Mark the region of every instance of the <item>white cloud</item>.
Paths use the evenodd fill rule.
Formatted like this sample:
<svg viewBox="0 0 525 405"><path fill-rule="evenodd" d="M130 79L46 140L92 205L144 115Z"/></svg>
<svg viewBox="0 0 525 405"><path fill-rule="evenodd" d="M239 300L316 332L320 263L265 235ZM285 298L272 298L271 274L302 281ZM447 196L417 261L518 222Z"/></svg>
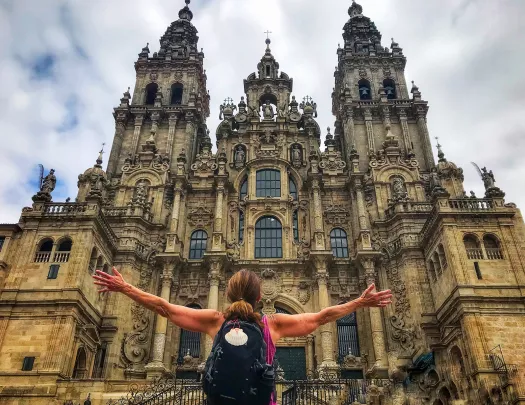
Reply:
<svg viewBox="0 0 525 405"><path fill-rule="evenodd" d="M0 135L0 222L16 222L22 207L30 205L36 164L43 163L47 169L53 167L65 186L54 193L55 201L76 196L76 177L93 164L101 143L111 144L114 128L112 113L124 90L134 84L134 63L141 48L149 41L151 51L158 50L158 40L183 5L183 0L124 0L75 2L64 0L4 0L0 5ZM493 170L498 184L507 194L508 200L525 206L525 162L523 158L525 125L521 117L525 105L521 89L525 88L525 77L522 73L525 36L518 20L525 12L525 3L520 0L491 2L448 0L362 0L365 14L372 18L383 35L384 46L393 35L408 57L407 80L415 80L431 107L428 120L431 137L439 136L448 158L464 168L466 173L466 187L482 195L482 183L469 162L474 161ZM294 78L294 94L300 99L308 94L318 103L320 127L333 126L330 95L332 90L337 44L344 42L341 35L351 1L335 0L193 0L191 6L204 52L213 109L208 124L213 135L218 123L218 107L224 98L231 97L237 102L243 94L243 79L253 72L264 51L264 31L271 30L272 52L279 62L281 69ZM46 54L57 58L51 68L53 79L32 81L31 63ZM73 122L67 100L76 100L77 126L65 132L58 132L59 126Z"/></svg>

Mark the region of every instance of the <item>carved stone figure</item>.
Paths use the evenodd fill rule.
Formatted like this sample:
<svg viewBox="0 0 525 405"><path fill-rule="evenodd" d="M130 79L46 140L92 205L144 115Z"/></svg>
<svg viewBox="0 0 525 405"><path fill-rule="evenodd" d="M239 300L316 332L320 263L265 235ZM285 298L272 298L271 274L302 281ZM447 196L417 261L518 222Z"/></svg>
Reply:
<svg viewBox="0 0 525 405"><path fill-rule="evenodd" d="M138 204L144 204L146 201L147 195L147 191L146 186L144 182L140 182L136 187L135 196L135 202Z"/></svg>
<svg viewBox="0 0 525 405"><path fill-rule="evenodd" d="M495 187L495 179L492 171L488 172L487 171L486 167L485 167L481 169L482 171L482 181L483 179L485 189L487 190Z"/></svg>
<svg viewBox="0 0 525 405"><path fill-rule="evenodd" d="M55 188L56 184L56 176L54 175L55 171L54 169L51 169L48 175L42 180L42 184L40 190L43 194L44 193L50 194Z"/></svg>
<svg viewBox="0 0 525 405"><path fill-rule="evenodd" d="M302 151L300 146L296 144L292 147L291 155L292 153L292 163L294 167L301 167L302 165Z"/></svg>
<svg viewBox="0 0 525 405"><path fill-rule="evenodd" d="M263 116L265 120L271 120L274 118L275 114L274 109L273 111L273 106L271 105L269 100L266 100L266 101L263 107Z"/></svg>
<svg viewBox="0 0 525 405"><path fill-rule="evenodd" d="M404 179L400 177L396 177L393 179L392 188L393 198L391 199L395 202L399 202L406 201L408 198L408 193L406 189Z"/></svg>
<svg viewBox="0 0 525 405"><path fill-rule="evenodd" d="M236 149L235 154L235 160L234 158L235 164L235 168L239 169L244 167L246 160L246 154L243 147L239 145Z"/></svg>

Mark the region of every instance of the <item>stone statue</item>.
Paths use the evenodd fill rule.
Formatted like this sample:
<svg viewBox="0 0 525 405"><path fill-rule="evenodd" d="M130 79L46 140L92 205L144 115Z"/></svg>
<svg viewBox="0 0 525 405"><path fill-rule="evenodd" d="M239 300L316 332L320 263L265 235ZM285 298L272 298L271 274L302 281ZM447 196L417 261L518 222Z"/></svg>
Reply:
<svg viewBox="0 0 525 405"><path fill-rule="evenodd" d="M481 174L484 185L486 190L490 189L495 187L495 179L492 171L488 172L487 171L486 167L485 167L480 170L482 170L482 174Z"/></svg>
<svg viewBox="0 0 525 405"><path fill-rule="evenodd" d="M296 144L292 148L292 162L294 166L301 166L302 164L302 152L300 146Z"/></svg>
<svg viewBox="0 0 525 405"><path fill-rule="evenodd" d="M395 202L406 201L408 198L408 194L405 187L404 180L403 178L399 177L395 177L393 180L392 189L393 187L393 199Z"/></svg>
<svg viewBox="0 0 525 405"><path fill-rule="evenodd" d="M429 176L430 184L430 190L433 190L438 187L441 187L441 181L439 178L437 171L436 167L432 168Z"/></svg>
<svg viewBox="0 0 525 405"><path fill-rule="evenodd" d="M48 175L42 180L42 184L40 190L43 193L49 194L55 189L56 183L56 177L54 174L54 169L51 169Z"/></svg>
<svg viewBox="0 0 525 405"><path fill-rule="evenodd" d="M135 198L137 203L142 204L144 204L146 201L147 192L145 183L144 182L140 182L136 187L136 194Z"/></svg>
<svg viewBox="0 0 525 405"><path fill-rule="evenodd" d="M274 118L275 114L273 108L274 107L270 104L269 100L267 100L264 105L263 108L263 115L264 119L269 120Z"/></svg>
<svg viewBox="0 0 525 405"><path fill-rule="evenodd" d="M246 159L246 154L243 147L239 145L236 149L235 154L235 160L234 158L236 168L240 168L244 167Z"/></svg>

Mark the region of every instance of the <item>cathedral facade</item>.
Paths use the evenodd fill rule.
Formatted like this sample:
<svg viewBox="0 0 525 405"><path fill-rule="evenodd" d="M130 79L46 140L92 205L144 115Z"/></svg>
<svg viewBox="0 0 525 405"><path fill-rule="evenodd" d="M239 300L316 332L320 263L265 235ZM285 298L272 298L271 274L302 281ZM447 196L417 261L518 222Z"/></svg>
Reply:
<svg viewBox="0 0 525 405"><path fill-rule="evenodd" d="M101 404L125 394L131 386L171 372L181 379L194 379L212 346L208 338L178 328L119 294L98 293L91 278L96 268L108 272L113 265L135 286L179 305L222 310L226 307L225 288L233 273L244 268L257 272L262 281L262 314L311 312L356 298L371 283L394 292L394 303L387 308L362 309L303 338L284 339L276 345L281 380L316 380L336 373L340 380L376 381L363 394L367 404L525 404L525 227L519 209L504 201L504 193L495 185L494 174L485 168L479 171L487 193L482 197L465 195L463 170L447 160L440 146L436 164L427 127L428 104L415 84L408 85L404 74L406 59L398 43L381 46L381 33L354 1L343 34L344 46L337 49L338 61L332 98L333 130L318 127L316 102L309 96L294 96L293 79L281 70L268 41L256 71L244 79L244 94L237 103L228 98L220 107L221 124L215 129L216 153L206 123L211 108L204 62L188 1L161 39L157 53L143 47L135 64L136 78L133 94L127 90L114 110L115 136L105 171L102 154L79 178L76 202L53 202L55 173L50 171L16 225L0 225L0 404L62 404L68 401Z"/></svg>

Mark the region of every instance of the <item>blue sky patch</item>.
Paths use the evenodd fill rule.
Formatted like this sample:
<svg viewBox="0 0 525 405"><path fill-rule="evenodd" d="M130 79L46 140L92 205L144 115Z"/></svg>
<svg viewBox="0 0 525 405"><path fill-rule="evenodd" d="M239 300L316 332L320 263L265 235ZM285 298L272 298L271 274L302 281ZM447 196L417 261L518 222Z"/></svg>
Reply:
<svg viewBox="0 0 525 405"><path fill-rule="evenodd" d="M54 69L57 59L56 55L50 53L46 53L37 57L31 64L31 75L34 79L41 80L49 79L54 77Z"/></svg>

